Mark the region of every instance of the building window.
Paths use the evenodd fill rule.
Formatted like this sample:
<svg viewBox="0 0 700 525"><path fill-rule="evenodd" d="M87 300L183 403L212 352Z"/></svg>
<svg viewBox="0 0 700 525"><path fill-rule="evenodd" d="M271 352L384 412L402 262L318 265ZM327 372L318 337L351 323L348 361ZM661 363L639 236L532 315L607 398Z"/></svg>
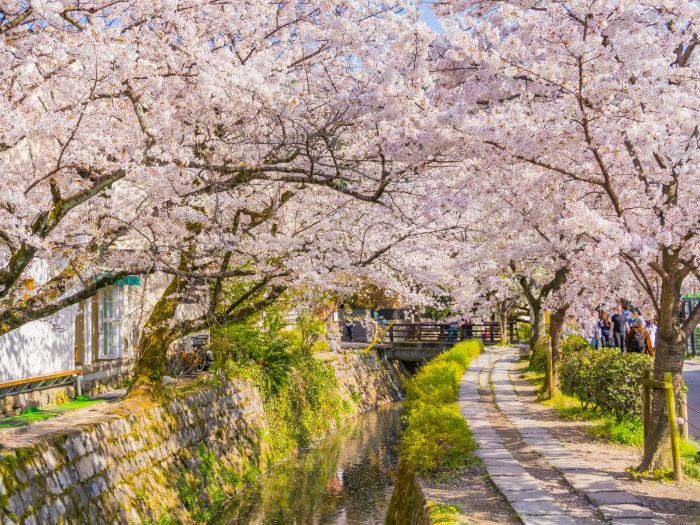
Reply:
<svg viewBox="0 0 700 525"><path fill-rule="evenodd" d="M101 336L100 347L100 359L112 359L121 357L124 349L124 342L122 326L123 324L123 310L124 290L122 286L110 286L100 291Z"/></svg>

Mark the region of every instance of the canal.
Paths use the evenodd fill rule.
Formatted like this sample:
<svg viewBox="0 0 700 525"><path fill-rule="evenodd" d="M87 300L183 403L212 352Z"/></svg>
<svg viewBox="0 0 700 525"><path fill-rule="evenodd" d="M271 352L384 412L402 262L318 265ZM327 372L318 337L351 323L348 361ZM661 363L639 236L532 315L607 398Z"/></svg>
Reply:
<svg viewBox="0 0 700 525"><path fill-rule="evenodd" d="M219 523L226 524L296 524L373 525L383 524L391 496L397 466L401 419L401 407L399 403L359 416L336 434L313 449L284 462L262 475L256 483L243 490L228 506Z"/></svg>

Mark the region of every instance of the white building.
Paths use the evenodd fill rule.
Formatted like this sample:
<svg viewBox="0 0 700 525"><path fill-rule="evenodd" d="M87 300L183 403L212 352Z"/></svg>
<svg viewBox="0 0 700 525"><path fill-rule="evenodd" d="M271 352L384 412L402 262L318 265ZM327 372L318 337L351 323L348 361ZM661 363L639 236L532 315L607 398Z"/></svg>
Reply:
<svg viewBox="0 0 700 525"><path fill-rule="evenodd" d="M53 404L65 395L69 397L75 394L76 382L79 378L83 393L90 394L122 386L132 373L141 329L166 282L166 276L160 275L132 276L114 285L104 288L88 300L67 308L48 318L29 323L0 337L0 415L20 412L31 406L44 406ZM44 267L36 270L37 280L43 281L48 273Z"/></svg>

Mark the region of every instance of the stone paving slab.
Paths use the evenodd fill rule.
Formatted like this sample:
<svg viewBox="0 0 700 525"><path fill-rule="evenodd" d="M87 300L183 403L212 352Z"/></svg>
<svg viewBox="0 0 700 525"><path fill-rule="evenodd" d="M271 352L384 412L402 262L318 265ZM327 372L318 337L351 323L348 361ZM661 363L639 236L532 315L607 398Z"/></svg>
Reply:
<svg viewBox="0 0 700 525"><path fill-rule="evenodd" d="M637 504L624 503L620 504L615 504L603 505L599 507L602 513L609 519L621 519L625 518L630 519L638 519L642 518L649 519L656 519L658 516L647 508Z"/></svg>
<svg viewBox="0 0 700 525"><path fill-rule="evenodd" d="M559 514L555 515L550 515L520 516L525 525L576 525L580 522L578 522L564 514Z"/></svg>
<svg viewBox="0 0 700 525"><path fill-rule="evenodd" d="M534 489L532 490L504 490L503 494L509 502L530 501L554 501L553 497L548 493L541 489Z"/></svg>
<svg viewBox="0 0 700 525"><path fill-rule="evenodd" d="M516 468L520 466L520 463L512 457L508 458L499 458L487 457L482 459L484 463L487 467L511 467Z"/></svg>
<svg viewBox="0 0 700 525"><path fill-rule="evenodd" d="M666 523L660 517L640 503L637 497L624 490L616 480L606 473L583 464L577 455L565 447L545 429L541 427L522 401L513 400L517 395L508 374L517 359L512 351L495 363L492 374L494 387L494 395L497 405L522 436L526 444L541 454L550 465L561 473L569 484L578 492L586 496L592 504L596 506L605 519L615 524L660 525ZM562 523L557 520L549 523Z"/></svg>
<svg viewBox="0 0 700 525"><path fill-rule="evenodd" d="M527 475L527 471L516 461L514 464L500 465L486 464L488 472L491 477L497 476L512 477L517 477L520 479L527 479L522 476Z"/></svg>
<svg viewBox="0 0 700 525"><path fill-rule="evenodd" d="M667 525L666 522L659 518L648 519L646 518L622 518L620 519L613 519L610 523L613 525Z"/></svg>
<svg viewBox="0 0 700 525"><path fill-rule="evenodd" d="M634 504L637 502L637 498L625 491L608 491L592 492L588 494L589 499L597 506L627 504Z"/></svg>
<svg viewBox="0 0 700 525"><path fill-rule="evenodd" d="M550 515L551 516L558 516L562 514L561 508L552 501L516 501L511 503L511 505L521 517L526 516L530 517Z"/></svg>

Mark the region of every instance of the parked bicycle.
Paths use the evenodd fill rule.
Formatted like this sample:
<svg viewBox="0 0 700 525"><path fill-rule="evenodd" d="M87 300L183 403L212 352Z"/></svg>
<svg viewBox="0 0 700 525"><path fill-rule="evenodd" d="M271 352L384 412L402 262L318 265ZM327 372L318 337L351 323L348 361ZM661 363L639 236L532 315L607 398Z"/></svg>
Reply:
<svg viewBox="0 0 700 525"><path fill-rule="evenodd" d="M178 350L169 357L167 365L167 375L174 377L190 376L209 370L213 362L213 353L209 350L208 345L209 338L207 334L192 336L190 348L185 347Z"/></svg>

